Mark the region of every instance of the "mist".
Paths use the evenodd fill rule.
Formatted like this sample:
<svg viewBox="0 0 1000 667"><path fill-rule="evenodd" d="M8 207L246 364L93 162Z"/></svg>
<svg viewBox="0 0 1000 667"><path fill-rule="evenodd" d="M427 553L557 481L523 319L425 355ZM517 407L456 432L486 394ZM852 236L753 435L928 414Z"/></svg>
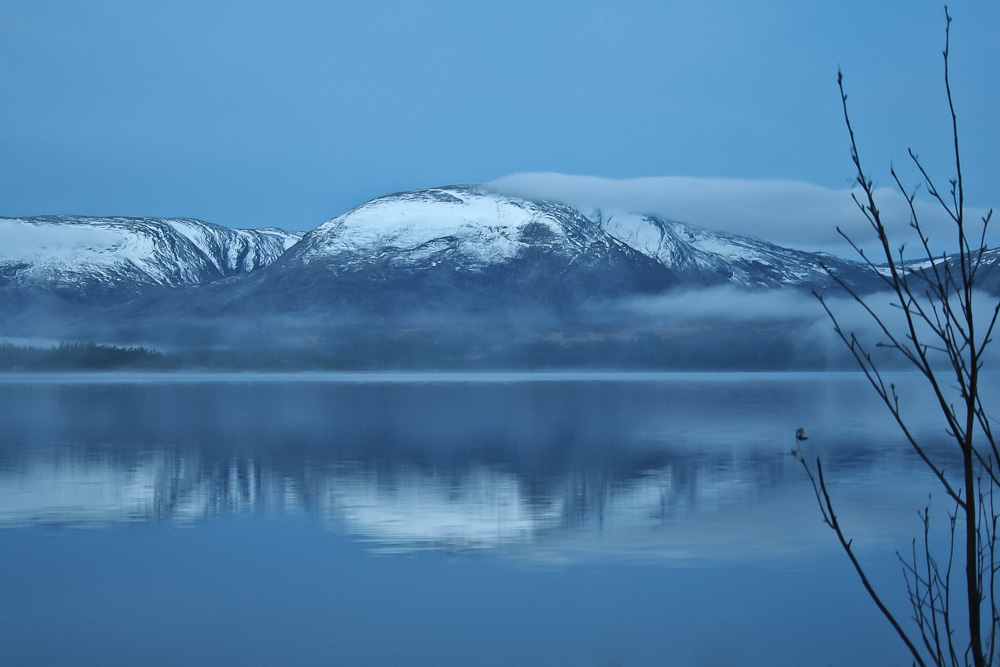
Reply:
<svg viewBox="0 0 1000 667"><path fill-rule="evenodd" d="M204 287L189 304L186 299L194 289L163 289L159 299L126 300L97 307L50 298L36 300L18 321L4 321L5 340L42 346L56 341L89 342L118 346L140 346L166 354L181 368L283 370L441 370L598 369L647 370L848 370L856 367L817 298L801 290L781 289L754 291L729 287L669 291L663 294L592 300L559 310L512 302L459 308L417 302L407 307L340 301L300 306L296 304L268 304L252 298L221 300L204 302ZM832 292L825 297L845 331L855 331L885 363L892 365L902 358L874 345L883 338L872 320L851 300ZM885 294L871 297L872 308L887 321L898 323L898 312Z"/></svg>

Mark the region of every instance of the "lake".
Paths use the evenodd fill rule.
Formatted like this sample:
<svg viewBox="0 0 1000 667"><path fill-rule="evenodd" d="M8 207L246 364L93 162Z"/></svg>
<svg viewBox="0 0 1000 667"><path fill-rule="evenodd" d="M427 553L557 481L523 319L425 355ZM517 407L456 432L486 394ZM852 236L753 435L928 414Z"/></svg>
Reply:
<svg viewBox="0 0 1000 667"><path fill-rule="evenodd" d="M909 664L906 652L871 603L821 516L801 465L790 456L796 428L806 428L806 456L822 455L843 524L886 596L906 618L905 591L896 556L922 528L916 514L928 501L942 512L948 505L862 377L855 374L583 374L339 374L0 375L0 665L552 665L796 666ZM948 442L916 375L896 377L913 429L934 450Z"/></svg>

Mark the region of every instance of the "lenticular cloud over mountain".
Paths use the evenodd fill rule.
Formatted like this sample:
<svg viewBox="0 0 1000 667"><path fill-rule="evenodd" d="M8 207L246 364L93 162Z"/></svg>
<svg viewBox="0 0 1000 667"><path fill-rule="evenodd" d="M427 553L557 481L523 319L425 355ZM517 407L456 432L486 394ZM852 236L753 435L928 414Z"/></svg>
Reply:
<svg viewBox="0 0 1000 667"><path fill-rule="evenodd" d="M508 195L563 202L587 212L600 208L606 214L623 213L650 214L687 223L715 231L761 238L781 246L816 252L827 252L853 258L855 253L837 232L838 227L864 248L872 241L872 232L851 196L851 189L833 189L797 181L681 177L675 176L619 179L542 172L512 174L485 184L490 188ZM892 237L901 240L909 238L909 212L905 199L891 187L878 188L879 204ZM951 241L951 228L945 214L936 204L918 200L916 204L927 231L935 235L940 243ZM985 211L971 208L966 211L970 220L978 220ZM997 245L996 232L988 245Z"/></svg>

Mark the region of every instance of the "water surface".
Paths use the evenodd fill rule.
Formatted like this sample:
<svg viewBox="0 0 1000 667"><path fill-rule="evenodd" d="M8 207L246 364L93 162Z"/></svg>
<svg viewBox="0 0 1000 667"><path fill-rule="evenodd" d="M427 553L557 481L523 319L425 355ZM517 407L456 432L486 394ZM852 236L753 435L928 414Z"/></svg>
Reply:
<svg viewBox="0 0 1000 667"><path fill-rule="evenodd" d="M272 665L906 665L905 654L871 605L821 519L800 465L789 455L798 426L808 430L807 455L822 455L848 530L894 603L905 602L894 552L921 529L915 514L935 488L865 384L854 374L552 374L53 375L0 377L0 653L18 665ZM898 378L915 430L933 448L945 445L942 430L913 375Z"/></svg>

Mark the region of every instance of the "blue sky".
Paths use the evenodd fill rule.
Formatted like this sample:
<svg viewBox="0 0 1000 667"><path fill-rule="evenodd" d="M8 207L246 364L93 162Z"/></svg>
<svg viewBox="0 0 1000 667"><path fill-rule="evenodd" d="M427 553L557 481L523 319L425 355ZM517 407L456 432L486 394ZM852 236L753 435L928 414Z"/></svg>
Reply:
<svg viewBox="0 0 1000 667"><path fill-rule="evenodd" d="M888 163L904 164L908 146L948 178L948 118L941 82L944 12L938 1L724 2L720 1L428 2L92 1L0 0L0 216L59 213L195 217L235 227L281 226L305 230L383 193L445 184L493 181L514 174L546 172L616 179L662 177L791 182L837 191L850 187L852 174L835 81L838 66L844 69L863 153L876 180L889 185ZM963 136L969 202L988 207L1000 201L1000 144L995 119L1000 108L1000 50L995 48L1000 2L953 2L953 80ZM683 215L697 224L698 209L688 206ZM775 217L782 217L780 190L775 196Z"/></svg>

